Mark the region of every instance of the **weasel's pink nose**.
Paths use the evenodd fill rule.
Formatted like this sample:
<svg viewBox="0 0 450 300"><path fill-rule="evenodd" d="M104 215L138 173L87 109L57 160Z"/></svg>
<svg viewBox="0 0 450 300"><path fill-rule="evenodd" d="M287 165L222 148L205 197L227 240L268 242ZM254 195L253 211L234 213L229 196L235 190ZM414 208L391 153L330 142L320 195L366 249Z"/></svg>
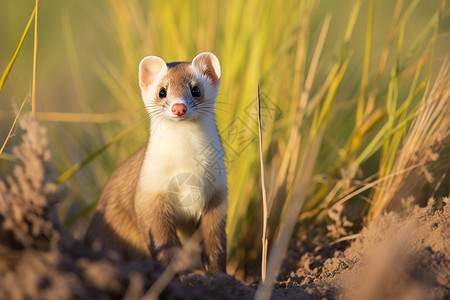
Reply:
<svg viewBox="0 0 450 300"><path fill-rule="evenodd" d="M184 104L180 103L177 103L172 106L171 110L174 115L181 116L185 114L187 110L186 106Z"/></svg>

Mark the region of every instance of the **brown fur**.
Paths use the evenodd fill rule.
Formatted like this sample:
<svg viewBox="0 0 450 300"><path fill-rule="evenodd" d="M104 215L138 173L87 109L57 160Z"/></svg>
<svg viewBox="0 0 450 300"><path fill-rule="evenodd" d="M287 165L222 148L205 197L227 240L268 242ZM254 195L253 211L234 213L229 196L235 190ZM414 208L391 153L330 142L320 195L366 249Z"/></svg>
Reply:
<svg viewBox="0 0 450 300"><path fill-rule="evenodd" d="M220 195L213 195L213 197L207 206L202 216L200 224L200 229L204 245L202 256L203 263L207 272L215 274L223 272L224 274L226 267L226 235L225 231L226 221L226 212L227 208L225 203Z"/></svg>
<svg viewBox="0 0 450 300"><path fill-rule="evenodd" d="M102 192L95 213L84 240L84 244L89 247L96 247L105 251L112 250L122 255L126 259L140 258L151 256L159 261L163 266L167 266L176 252L182 247L178 236L173 215L173 210L165 194L154 195L144 195L137 187L138 179L145 156L146 144L120 165L113 173ZM200 221L199 228L203 242L202 253L202 259L206 271L214 274L226 272L226 235L225 231L226 219L226 203L223 195L214 194L205 208ZM148 201L137 201L138 197L145 197ZM148 204L144 207L137 207L143 203Z"/></svg>
<svg viewBox="0 0 450 300"><path fill-rule="evenodd" d="M190 94L190 88L194 86L199 87L201 91L201 95L205 95L201 85L198 84L195 79L190 70L190 63L184 62L170 63L167 73L161 81L158 86L155 97L158 101L164 101L158 97L159 90L163 87L167 89L170 97L175 98L182 98L186 94ZM189 84L183 85L179 85L179 82L184 82ZM196 99L201 101L203 99Z"/></svg>
<svg viewBox="0 0 450 300"><path fill-rule="evenodd" d="M113 250L119 253L123 254L124 258L130 259L139 254L146 256L150 254L146 245L138 229L138 223L136 219L132 204L135 196L138 179L143 161L145 156L146 145L144 145L126 160L120 164L118 168L114 171L104 188L99 199L94 216L87 231L84 242L88 246L97 244L100 249L105 250Z"/></svg>

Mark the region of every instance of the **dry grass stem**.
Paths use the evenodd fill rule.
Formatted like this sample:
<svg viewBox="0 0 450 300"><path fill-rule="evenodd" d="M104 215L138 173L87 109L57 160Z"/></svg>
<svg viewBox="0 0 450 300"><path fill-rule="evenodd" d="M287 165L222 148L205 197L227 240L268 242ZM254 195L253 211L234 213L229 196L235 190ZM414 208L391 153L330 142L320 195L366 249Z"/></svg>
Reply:
<svg viewBox="0 0 450 300"><path fill-rule="evenodd" d="M34 38L33 59L33 72L32 87L32 91L31 95L32 99L32 113L33 117L35 117L36 109L36 79L37 59L37 52L38 38L37 34L38 30L38 25L37 21L38 17L38 8L39 0L36 0L35 5L35 14L34 18L35 22L34 27Z"/></svg>
<svg viewBox="0 0 450 300"><path fill-rule="evenodd" d="M261 300L270 299L273 284L279 270L290 239L296 223L306 195L307 190L313 174L313 170L315 165L322 138L321 133L318 133L313 139L301 170L298 174L298 178L302 180L296 180L296 185L292 195L295 195L295 198L291 198L288 204L287 211L280 223L276 236L274 239L268 262L266 281L258 287L255 297L256 300Z"/></svg>
<svg viewBox="0 0 450 300"><path fill-rule="evenodd" d="M433 183L437 177L439 181L443 174L448 174L450 167L450 161L443 155L444 151L448 151L450 140L450 79L449 75L450 63L447 59L443 64L435 83L430 93L423 103L405 139L403 146L395 160L392 173L396 174L401 170L407 170L413 165L421 165L418 169L414 168L407 172L403 172L397 176L391 176L383 183L375 196L370 215L372 220L377 218L385 209L394 204L394 200L398 201L409 196L419 195L426 184Z"/></svg>
<svg viewBox="0 0 450 300"><path fill-rule="evenodd" d="M9 61L7 66L1 78L0 79L0 91L1 91L8 76L13 66L19 52L22 46L24 40L27 34L32 21L34 17L36 12L36 8L35 7L30 17L23 33L16 47L10 60Z"/></svg>
<svg viewBox="0 0 450 300"><path fill-rule="evenodd" d="M262 282L264 283L266 279L267 255L268 245L267 228L269 213L268 209L268 205L266 193L265 176L264 167L263 146L261 113L260 90L258 85L257 99L258 111L258 118L259 140L259 153L260 157L261 179L262 196L263 206L263 218L262 241L262 251L261 274Z"/></svg>
<svg viewBox="0 0 450 300"><path fill-rule="evenodd" d="M17 121L23 108L26 101L29 97L29 95L27 95L23 101L18 111L15 116L14 120L8 133L0 150L0 154L2 154L5 147L15 127Z"/></svg>
<svg viewBox="0 0 450 300"><path fill-rule="evenodd" d="M167 286L176 275L180 274L193 267L196 263L193 257L199 254L200 242L201 233L197 230L193 235L184 245L182 249L175 255L170 264L166 267L164 271L157 279L154 283L141 299L146 300L154 300L159 299L160 295Z"/></svg>

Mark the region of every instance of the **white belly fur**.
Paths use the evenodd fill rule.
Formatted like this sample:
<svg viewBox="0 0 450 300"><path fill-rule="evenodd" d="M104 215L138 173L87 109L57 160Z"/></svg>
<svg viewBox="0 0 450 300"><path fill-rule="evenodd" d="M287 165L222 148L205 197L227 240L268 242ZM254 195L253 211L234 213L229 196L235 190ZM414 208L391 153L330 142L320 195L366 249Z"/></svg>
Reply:
<svg viewBox="0 0 450 300"><path fill-rule="evenodd" d="M141 173L139 185L141 190L150 195L163 194L167 193L175 211L177 227L181 227L181 234L191 226L195 227L207 202L214 192L226 193L226 176L224 164L224 152L218 134L217 128L214 122L203 120L195 122L177 122L170 120L163 120L155 128L151 128L150 139Z"/></svg>

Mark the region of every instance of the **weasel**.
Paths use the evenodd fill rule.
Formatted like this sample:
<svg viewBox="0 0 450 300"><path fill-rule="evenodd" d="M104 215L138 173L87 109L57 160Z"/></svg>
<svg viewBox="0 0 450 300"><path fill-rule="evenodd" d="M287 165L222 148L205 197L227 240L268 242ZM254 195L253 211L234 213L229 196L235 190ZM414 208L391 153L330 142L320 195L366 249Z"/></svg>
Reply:
<svg viewBox="0 0 450 300"><path fill-rule="evenodd" d="M104 250L115 250L127 259L146 257L150 256L160 262L163 266L167 266L176 252L182 247L182 243L198 229L202 242L201 253L203 264L206 271L214 274L226 272L226 235L225 230L227 211L227 182L224 161L224 151L215 121L215 105L221 78L221 70L218 58L213 53L201 53L190 62L180 62L166 63L161 58L154 56L144 57L139 66L139 82L145 107L150 117L150 133L148 142L127 159L114 171L103 190L84 240L85 245L92 246L96 244Z"/></svg>

